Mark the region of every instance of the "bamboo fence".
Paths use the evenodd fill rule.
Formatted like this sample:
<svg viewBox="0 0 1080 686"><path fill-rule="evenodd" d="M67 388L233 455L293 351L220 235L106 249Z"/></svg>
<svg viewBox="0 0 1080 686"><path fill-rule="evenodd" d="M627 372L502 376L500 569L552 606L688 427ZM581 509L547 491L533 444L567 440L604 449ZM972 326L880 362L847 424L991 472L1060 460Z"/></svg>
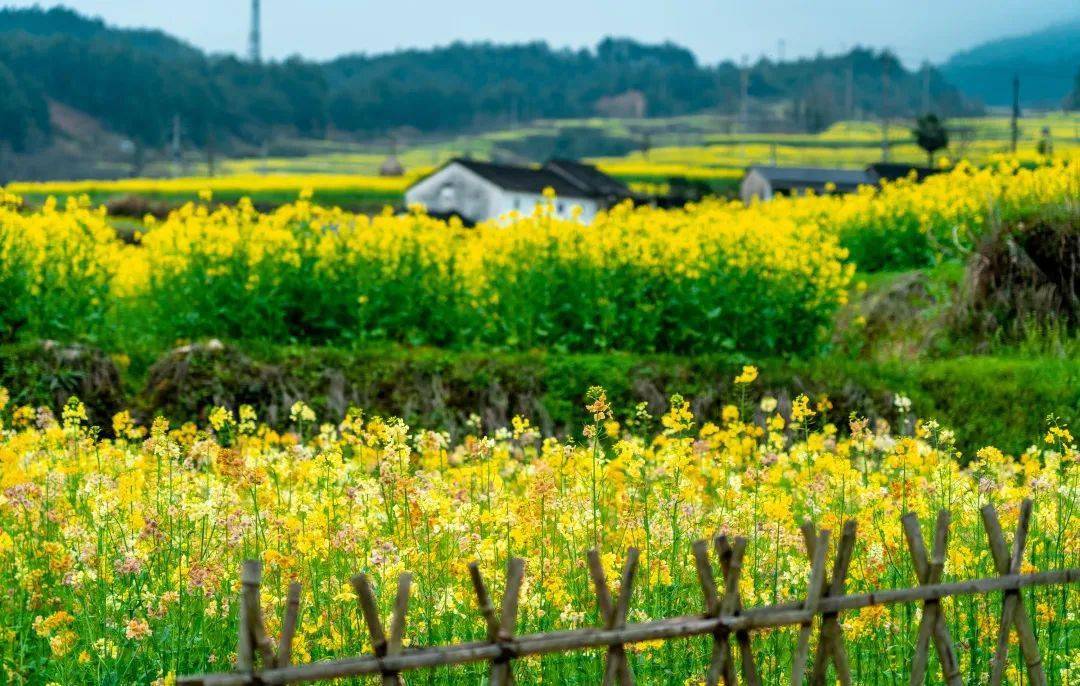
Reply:
<svg viewBox="0 0 1080 686"><path fill-rule="evenodd" d="M266 635L260 601L261 563L249 560L243 564L237 661L234 672L178 677L180 686L241 686L303 683L362 675L380 675L383 686L404 685L401 672L489 661L491 686L514 684L513 659L528 656L606 648L603 685L631 686L635 678L625 650L627 644L704 635L712 636L712 652L706 674L708 686L742 684L761 686L751 644L751 632L787 626L799 627L790 673L792 686L825 684L830 664L839 684L853 683L839 617L842 612L878 605L922 603L922 610L908 682L913 686L924 684L931 646L938 656L942 680L949 686L963 685L958 658L940 602L946 596L1004 594L989 684L999 686L1003 680L1011 630L1015 628L1030 685L1046 686L1047 682L1031 617L1020 593L1023 588L1080 583L1080 568L1020 574L1032 513L1030 499L1021 504L1017 527L1011 546L1006 542L996 510L989 504L980 511L998 576L943 584L950 517L947 510L938 514L929 551L914 513L902 516L903 531L919 586L847 595L844 588L857 533L854 520L844 524L829 573L827 567L830 533L806 521L801 528L811 565L805 600L759 607L744 607L738 591L746 539L717 536L711 541L721 576L715 576L708 541L695 541L692 551L704 601L704 613L630 624L626 623L639 557L637 549L629 548L617 596L612 595L596 550L587 553L588 570L595 588L601 627L515 636L520 591L525 571L524 559L509 559L501 607L496 610L476 562L468 567L480 614L486 625L486 641L402 649L412 574L400 574L388 632L383 629L370 579L361 573L351 580L374 647L374 654L291 666L291 644L299 615L300 585L290 585L278 645ZM819 617L818 641L811 661L810 647L815 617ZM733 644L739 648L736 666Z"/></svg>

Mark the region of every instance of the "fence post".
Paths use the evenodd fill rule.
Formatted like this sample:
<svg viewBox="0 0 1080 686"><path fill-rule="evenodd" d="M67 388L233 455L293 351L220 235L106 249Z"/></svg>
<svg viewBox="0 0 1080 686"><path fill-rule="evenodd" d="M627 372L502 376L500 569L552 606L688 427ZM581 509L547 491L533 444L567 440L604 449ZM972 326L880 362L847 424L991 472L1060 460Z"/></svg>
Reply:
<svg viewBox="0 0 1080 686"><path fill-rule="evenodd" d="M472 562L468 567L480 610L486 622L488 642L499 644L502 648L501 654L492 660L489 680L491 686L507 686L515 682L510 660L514 657L512 643L517 619L519 595L524 573L524 559L515 557L508 559L506 582L500 615L496 613L486 586L480 573L478 563Z"/></svg>
<svg viewBox="0 0 1080 686"><path fill-rule="evenodd" d="M639 557L638 548L630 547L627 552L627 558L624 568L617 602L613 600L605 577L598 550L590 549L587 554L588 565L597 596L597 601L602 623L605 629L618 629L624 627ZM634 678L623 644L615 644L608 647L602 684L609 686L617 681L622 686L633 686Z"/></svg>
<svg viewBox="0 0 1080 686"><path fill-rule="evenodd" d="M802 609L815 614L821 596L824 590L825 573L824 569L830 534L829 530L823 530L815 537L813 524L808 521L802 525L803 534L807 541L808 552L811 556L812 562L807 591L807 596ZM792 666L792 686L802 686L808 656L809 644L813 621L812 619L801 624Z"/></svg>
<svg viewBox="0 0 1080 686"><path fill-rule="evenodd" d="M918 582L925 585L935 585L941 582L946 556L946 548L950 516L948 511L941 510L937 517L931 558L926 562L926 551L917 520L912 513L906 514L902 520L905 528L912 528L908 540L913 560L917 557L922 563L915 562L916 569L923 568L922 574L917 571ZM937 625L946 626L939 599L924 600L909 681L912 686L920 686L924 683L929 654L929 645ZM951 639L946 633L945 639L935 642L945 681L949 684L959 685L961 680Z"/></svg>
<svg viewBox="0 0 1080 686"><path fill-rule="evenodd" d="M695 560L695 566L701 586L705 607L705 617L720 617L722 605L711 564L708 557L708 547L705 540L698 540L691 545ZM717 686L722 675L727 686L734 686L735 682L734 669L728 632L718 628L713 634L712 652L706 678L706 686Z"/></svg>
<svg viewBox="0 0 1080 686"><path fill-rule="evenodd" d="M990 685L994 686L1002 682L1007 655L1009 631L1014 625L1019 636L1021 649L1032 686L1046 686L1047 682L1031 620L1018 590L1003 592L1003 608L994 660L992 666ZM1017 574L1020 569L1032 513L1032 501L1026 498L1021 504L1018 522L1011 555L1006 544L997 513L992 505L985 506L980 510L997 570L1000 575Z"/></svg>
<svg viewBox="0 0 1080 686"><path fill-rule="evenodd" d="M252 649L258 651L263 669L272 668L276 661L271 643L266 634L261 604L262 563L256 560L246 560L243 564L241 576L243 599L243 613L246 627L241 626L242 637L240 641L246 652L244 659L248 661L248 670L253 668ZM246 629L246 646L243 633Z"/></svg>
<svg viewBox="0 0 1080 686"><path fill-rule="evenodd" d="M400 653L402 643L412 575L406 572L399 575L397 592L391 620L391 632L388 640L379 617L376 599L368 577L362 573L352 577L352 584L357 594L362 614L368 627L375 656L379 658ZM382 686L403 686L404 682L398 672L382 669Z"/></svg>
<svg viewBox="0 0 1080 686"><path fill-rule="evenodd" d="M931 634L941 666L943 678L948 686L962 686L959 664L949 630L939 606L934 615L934 622L930 626ZM929 585L931 566L917 516L910 512L902 516L901 521L908 547L919 585ZM938 516L938 531L942 530L942 514ZM945 553L942 553L941 560L943 566ZM943 526L949 525L946 518ZM935 542L936 548L938 537L936 533ZM913 672L917 665L913 665Z"/></svg>
<svg viewBox="0 0 1080 686"><path fill-rule="evenodd" d="M371 583L363 573L351 579L371 637L374 654L289 667L293 637L299 618L300 585L290 584L276 653L266 633L260 601L262 568L258 561L246 561L241 570L236 672L182 676L176 683L188 686L249 686L262 683L282 684L381 674L383 686L403 686L402 671L488 660L491 664L491 685L503 686L514 683L511 661L521 656L606 648L605 685L632 686L634 680L626 652L626 644L712 634L713 649L707 683L736 685L731 632L739 643L744 684L761 686L751 651L750 632L796 625L800 627L792 663L792 681L801 686L808 665L809 641L816 615L821 615L821 629L810 680L816 685L824 682L831 657L840 684L851 682L838 614L866 607L918 602L924 603L912 663L911 683L924 681L932 640L939 655L946 684L962 686L953 646L940 605L942 598L1003 592L1002 610L989 683L999 686L1004 675L1010 629L1016 626L1031 686L1047 686L1030 614L1021 597L1022 588L1080 583L1080 568L1022 574L1022 561L1031 525L1032 502L1021 503L1016 533L1009 549L994 507L987 505L981 512L998 576L946 583L942 581L948 540L949 512L939 511L929 555L915 514L905 514L901 521L919 584L915 587L845 594L845 583L853 552L856 530L854 521L845 522L830 576L825 571L830 535L806 521L801 527L811 562L806 600L743 609L738 589L746 540L716 536L713 541L723 575L723 594L718 590L705 541L696 541L692 548L705 602L705 615L688 615L628 624L626 620L639 558L638 550L629 548L618 599L613 599L596 550L589 551L588 560L603 624L602 629L570 629L514 638L525 560L509 558L501 613L496 612L475 562L468 566L487 627L488 643L465 643L402 651L412 575L400 574L388 637L384 632Z"/></svg>
<svg viewBox="0 0 1080 686"><path fill-rule="evenodd" d="M735 555L735 550L729 542L727 536L720 535L714 538L714 547L717 553L721 567L721 571L725 581L725 600L731 598L731 611L727 614L732 614L742 609L742 603L738 588L738 583L741 576L743 554ZM739 645L743 679L744 683L748 686L761 686L760 678L755 665L750 636L749 632L745 630L736 631L736 641ZM746 538L738 537L735 545L745 551Z"/></svg>
<svg viewBox="0 0 1080 686"><path fill-rule="evenodd" d="M298 621L301 590L301 585L297 582L292 582L289 586L285 611L283 617L281 633L279 641L276 667L288 667L291 660L292 644Z"/></svg>
<svg viewBox="0 0 1080 686"><path fill-rule="evenodd" d="M836 671L838 681L844 686L850 686L852 679L838 612L823 613L816 654L810 681L815 686L824 686L827 668L831 658ZM838 597L844 595L846 581L855 543L856 531L856 522L848 519L844 524L835 560L831 579L826 582L825 597Z"/></svg>
<svg viewBox="0 0 1080 686"><path fill-rule="evenodd" d="M480 611L486 622L488 641L494 643L498 641L499 622L489 594L480 573L478 563L472 562L467 565L478 601Z"/></svg>
<svg viewBox="0 0 1080 686"><path fill-rule="evenodd" d="M244 562L241 569L241 589L239 601L238 620L238 636L236 669L240 672L252 672L254 659L254 650L248 622L248 608L247 595L244 588L244 580L247 574L247 562Z"/></svg>

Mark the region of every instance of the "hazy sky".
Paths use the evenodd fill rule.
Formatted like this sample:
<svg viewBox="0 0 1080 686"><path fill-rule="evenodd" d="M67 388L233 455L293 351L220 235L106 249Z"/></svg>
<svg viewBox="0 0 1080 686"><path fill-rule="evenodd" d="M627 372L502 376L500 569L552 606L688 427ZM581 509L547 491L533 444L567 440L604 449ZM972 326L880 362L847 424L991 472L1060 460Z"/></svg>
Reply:
<svg viewBox="0 0 1080 686"><path fill-rule="evenodd" d="M533 0L525 3L514 0L262 0L263 55L278 58L297 53L319 60L350 52L382 53L397 48L444 44L457 39L514 42L543 39L556 46L592 46L605 35L629 36L652 42L669 39L692 49L705 62L776 54L783 39L787 57L837 52L857 44L892 48L905 62L942 61L953 52L999 36L1029 32L1080 13L1076 0L786 0ZM246 51L250 0L67 0L66 5L118 25L161 28L209 51ZM0 0L0 4L23 6L57 4L46 0L19 2Z"/></svg>

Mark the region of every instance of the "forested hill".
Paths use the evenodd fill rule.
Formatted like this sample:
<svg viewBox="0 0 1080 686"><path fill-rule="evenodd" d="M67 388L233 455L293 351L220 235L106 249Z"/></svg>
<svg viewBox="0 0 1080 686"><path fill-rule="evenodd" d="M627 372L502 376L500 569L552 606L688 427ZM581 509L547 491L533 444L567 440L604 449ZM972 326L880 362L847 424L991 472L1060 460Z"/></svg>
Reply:
<svg viewBox="0 0 1080 686"><path fill-rule="evenodd" d="M990 105L1006 106L1012 103L1012 78L1019 77L1021 102L1026 106L1060 106L1067 97L1080 74L1080 17L1033 33L990 41L952 56L942 67L947 77L967 94Z"/></svg>
<svg viewBox="0 0 1080 686"><path fill-rule="evenodd" d="M413 50L377 56L347 55L324 65L331 92L329 115L336 128L361 131L374 123L391 121L425 130L460 127L490 122L503 124L517 120L594 116L602 100L629 93L640 93L648 116L666 116L709 111L738 112L741 89L740 68L734 64L701 65L689 50L672 44L644 45L628 39L607 38L591 50L556 50L541 42L520 45L458 44L427 50ZM748 94L759 105L785 103L795 124L818 130L844 116L848 69L852 70L853 111L877 114L882 103L882 72L888 70L892 90L888 105L895 116L912 115L921 104L923 76L907 72L893 55L858 48L846 55L776 63L763 59L750 67ZM956 114L970 107L953 87L933 72L930 89L937 108L946 114Z"/></svg>
<svg viewBox="0 0 1080 686"><path fill-rule="evenodd" d="M115 29L66 9L0 9L0 92L11 92L13 97L0 100L0 138L17 150L43 144L52 133L45 99L54 100L96 118L106 128L145 146L158 146L168 139L174 114L182 118L185 135L199 145L213 138L225 141L232 137L254 140L279 127L305 135L325 131L327 92L321 66L296 60L264 65L249 64L232 57L208 57L198 50L161 32Z"/></svg>
<svg viewBox="0 0 1080 686"><path fill-rule="evenodd" d="M127 46L156 54L169 59L198 58L203 54L195 47L162 31L146 29L129 29L110 27L100 19L84 17L75 12L61 8L55 8L43 11L35 8L28 10L0 9L0 31L6 33L21 32L37 37L51 37L85 39L102 38L121 42Z"/></svg>
<svg viewBox="0 0 1080 686"><path fill-rule="evenodd" d="M504 125L540 117L563 118L627 111L659 116L709 111L738 112L741 88L739 68L735 64L702 65L689 50L672 44L646 45L625 39L607 39L591 50L558 50L540 42L515 45L465 44L371 56L351 54L323 64L297 58L258 65L231 56L209 55L160 31L117 29L65 9L0 9L0 138L0 143L19 151L47 145L55 132L48 109L50 100L90 116L107 129L144 146L160 146L168 140L174 115L180 115L187 144L228 146L231 140L255 143L276 135L323 136L328 128L364 136L406 126L426 132ZM895 117L913 115L922 105L923 76L905 71L893 55L858 48L847 55L779 63L762 60L750 67L749 94L757 111L785 112L795 126L818 129L854 111L873 116L882 106L882 73L889 72L888 111ZM930 83L934 109L947 116L970 110L958 92L934 71Z"/></svg>

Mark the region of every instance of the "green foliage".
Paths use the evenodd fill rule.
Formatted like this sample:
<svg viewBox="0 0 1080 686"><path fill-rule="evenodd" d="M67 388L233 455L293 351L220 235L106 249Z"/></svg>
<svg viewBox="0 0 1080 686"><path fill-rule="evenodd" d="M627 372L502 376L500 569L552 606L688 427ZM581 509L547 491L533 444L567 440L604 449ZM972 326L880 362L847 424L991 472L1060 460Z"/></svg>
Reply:
<svg viewBox="0 0 1080 686"><path fill-rule="evenodd" d="M5 94L0 100L0 146L6 142L16 153L26 149L34 137L47 131L49 124L47 107L40 91L21 79L0 59L0 93ZM0 168L0 184L4 183L4 171Z"/></svg>
<svg viewBox="0 0 1080 686"><path fill-rule="evenodd" d="M1045 171L1041 179L1031 176L1010 186L1006 184L994 185L995 179L1018 179L1023 175L1010 171L989 172L995 167L970 168L970 174L933 175L916 186L906 186L911 192L882 191L888 199L878 205L882 211L854 213L846 220L826 219L834 222L842 244L849 252L850 259L863 272L892 271L922 268L937 264L940 260L964 257L977 248L991 226L1018 226L1031 221L1066 225L1076 213L1069 184L1075 179L1075 171L1068 166L1045 165L1031 168ZM1048 181L1054 183L1058 189L1048 193ZM1048 249L1055 243L1049 240Z"/></svg>
<svg viewBox="0 0 1080 686"><path fill-rule="evenodd" d="M279 214L254 216L241 208L185 223L177 217L149 230L141 240L146 276L118 306L118 345L149 338L158 346L215 336L236 340L345 346L390 342L457 349L668 352L697 354L720 350L772 355L810 353L818 348L847 283L839 252L827 244L798 269L765 260L765 247L728 247L720 239L684 263L676 253L657 259L680 236L673 229L670 239L644 236L625 227L624 222L650 227L649 218L634 214L587 228L575 223L553 232L542 218L509 230L489 227L472 230L438 224L420 216L381 217L371 220L282 209ZM675 219L679 226L709 226L707 217L692 214ZM584 249L601 232L622 237Z"/></svg>
<svg viewBox="0 0 1080 686"><path fill-rule="evenodd" d="M180 249L164 244L144 289L124 310L123 321L134 338L146 332L160 344L212 336L268 342L329 343L347 344L362 341L395 340L436 345L466 344L471 340L462 320L466 303L451 266L444 271L431 263L431 249L418 240L408 240L392 255L371 255L303 220L291 222L287 228L294 240L288 247L260 245L253 237L266 227L248 222L239 224L240 235L227 252L212 240L201 235Z"/></svg>
<svg viewBox="0 0 1080 686"><path fill-rule="evenodd" d="M253 65L231 57L212 59L161 32L127 31L110 28L66 10L32 10L7 9L0 11L0 58L16 76L33 85L32 92L49 97L101 119L106 126L146 146L162 145L170 134L173 115L181 116L184 139L201 146L215 134L259 143L274 127L284 127L304 135L319 136L325 131L326 87L320 67L295 59L264 65ZM0 129L0 141L8 133Z"/></svg>
<svg viewBox="0 0 1080 686"><path fill-rule="evenodd" d="M102 261L102 241L115 241L115 236L106 237L73 219L55 225L46 233L37 226L11 224L0 220L0 342L28 336L54 338L67 341L95 339L105 331L107 318L115 299L111 298L112 278L111 265Z"/></svg>
<svg viewBox="0 0 1080 686"><path fill-rule="evenodd" d="M999 342L1024 341L1035 334L1070 336L1080 328L1080 299L1077 294L1080 283L1080 208L1074 202L1047 206L1009 222L995 221L980 239L969 262L967 277L955 317L955 329L976 339L995 339Z"/></svg>
<svg viewBox="0 0 1080 686"><path fill-rule="evenodd" d="M900 369L901 365L893 365L891 370L910 385L908 392L920 416L934 417L956 431L958 444L968 459L982 446L993 444L1014 454L1020 453L1030 445L1039 441L1047 428L1047 416L1053 413L1072 426L1080 426L1080 360L1048 357L1028 359L986 357L964 357L953 359L922 362L909 369Z"/></svg>
<svg viewBox="0 0 1080 686"><path fill-rule="evenodd" d="M16 392L16 402L61 406L69 393L81 395L101 425L121 406L136 407L146 420L159 412L177 421L203 418L212 405L258 404L268 421L287 426L289 407L298 398L305 398L325 421L340 418L351 405L373 414L400 416L414 426L462 431L474 413L489 427L507 425L514 414L527 416L546 432L575 434L585 418L581 408L587 388L603 386L619 420L629 419L638 403L645 402L654 416L664 412L670 394L682 393L702 420L715 420L724 404L738 402L743 392L731 383L746 358L723 356L680 357L659 355L456 352L425 348L382 347L351 351L329 348L196 345L163 355L145 377L130 377L125 387L141 389L119 399L120 384L87 381L107 377L106 372L89 372L85 360L101 358L85 353L77 364L33 344L0 347L0 384ZM755 397L768 394L781 399L781 405L800 394L829 397L833 406L824 419L845 427L850 414L883 419L897 426L903 421L894 404L897 394L911 398L914 416L934 419L956 432L958 446L966 458L988 443L1017 455L1042 436L1050 413L1074 427L1080 425L1080 360L1043 356L1026 358L978 357L896 362L857 361L834 357L803 361L759 360L761 374L749 391Z"/></svg>
<svg viewBox="0 0 1080 686"><path fill-rule="evenodd" d="M337 130L366 133L384 132L405 126L427 132L462 130L480 125L503 125L524 120L594 116L597 99L636 90L645 96L650 116L682 115L722 107L733 112L740 93L740 69L733 63L701 66L689 50L669 43L648 46L628 39L605 38L592 50L560 50L541 42L515 45L465 44L371 56L351 54L323 64L292 58L280 63L251 64L232 57L208 56L163 32L116 29L68 10L29 8L0 10L0 58L24 82L19 90L30 89L99 118L106 126L148 147L164 144L174 114L181 115L185 139L201 146L214 139L224 148L231 137L257 145L275 133L288 132L320 138L330 122ZM851 66L856 84L856 108L872 113L880 105L877 85L883 65L890 70L893 114L912 112L922 83L892 55L857 48L846 55L778 64L762 60L751 69L750 94L764 100L808 103L798 120L821 127L845 115L835 107L825 107L819 94L840 83ZM972 110L958 92L934 74L934 99L939 111L957 114ZM0 127L0 138L14 137L13 131ZM570 141L558 145L578 151Z"/></svg>
<svg viewBox="0 0 1080 686"><path fill-rule="evenodd" d="M101 37L122 42L140 51L162 55L172 59L195 59L201 53L191 45L161 31L145 29L124 29L107 26L101 19L85 17L74 11L61 6L56 6L45 10L36 9L26 10L7 8L0 11L0 32L15 32L43 38L59 37L86 39Z"/></svg>
<svg viewBox="0 0 1080 686"><path fill-rule="evenodd" d="M77 345L61 345L51 342L28 342L0 346L0 386L7 388L15 405L44 406L57 414L71 396L76 396L86 403L90 420L99 426L109 427L112 415L122 409L127 401L118 370L113 361L98 350Z"/></svg>
<svg viewBox="0 0 1080 686"><path fill-rule="evenodd" d="M905 212L867 218L863 221L841 227L841 244L848 249L852 260L862 271L902 270L933 265L939 254L932 232L925 230L921 215L915 209Z"/></svg>
<svg viewBox="0 0 1080 686"><path fill-rule="evenodd" d="M948 132L943 122L934 113L927 113L917 118L913 134L917 144L928 154L928 166L932 167L934 153L947 147L949 142Z"/></svg>
<svg viewBox="0 0 1080 686"><path fill-rule="evenodd" d="M0 223L0 342L9 342L16 339L20 332L29 322L32 314L33 298L32 290L34 281L33 264L29 251L20 243L18 235L13 231L5 229L4 225Z"/></svg>

